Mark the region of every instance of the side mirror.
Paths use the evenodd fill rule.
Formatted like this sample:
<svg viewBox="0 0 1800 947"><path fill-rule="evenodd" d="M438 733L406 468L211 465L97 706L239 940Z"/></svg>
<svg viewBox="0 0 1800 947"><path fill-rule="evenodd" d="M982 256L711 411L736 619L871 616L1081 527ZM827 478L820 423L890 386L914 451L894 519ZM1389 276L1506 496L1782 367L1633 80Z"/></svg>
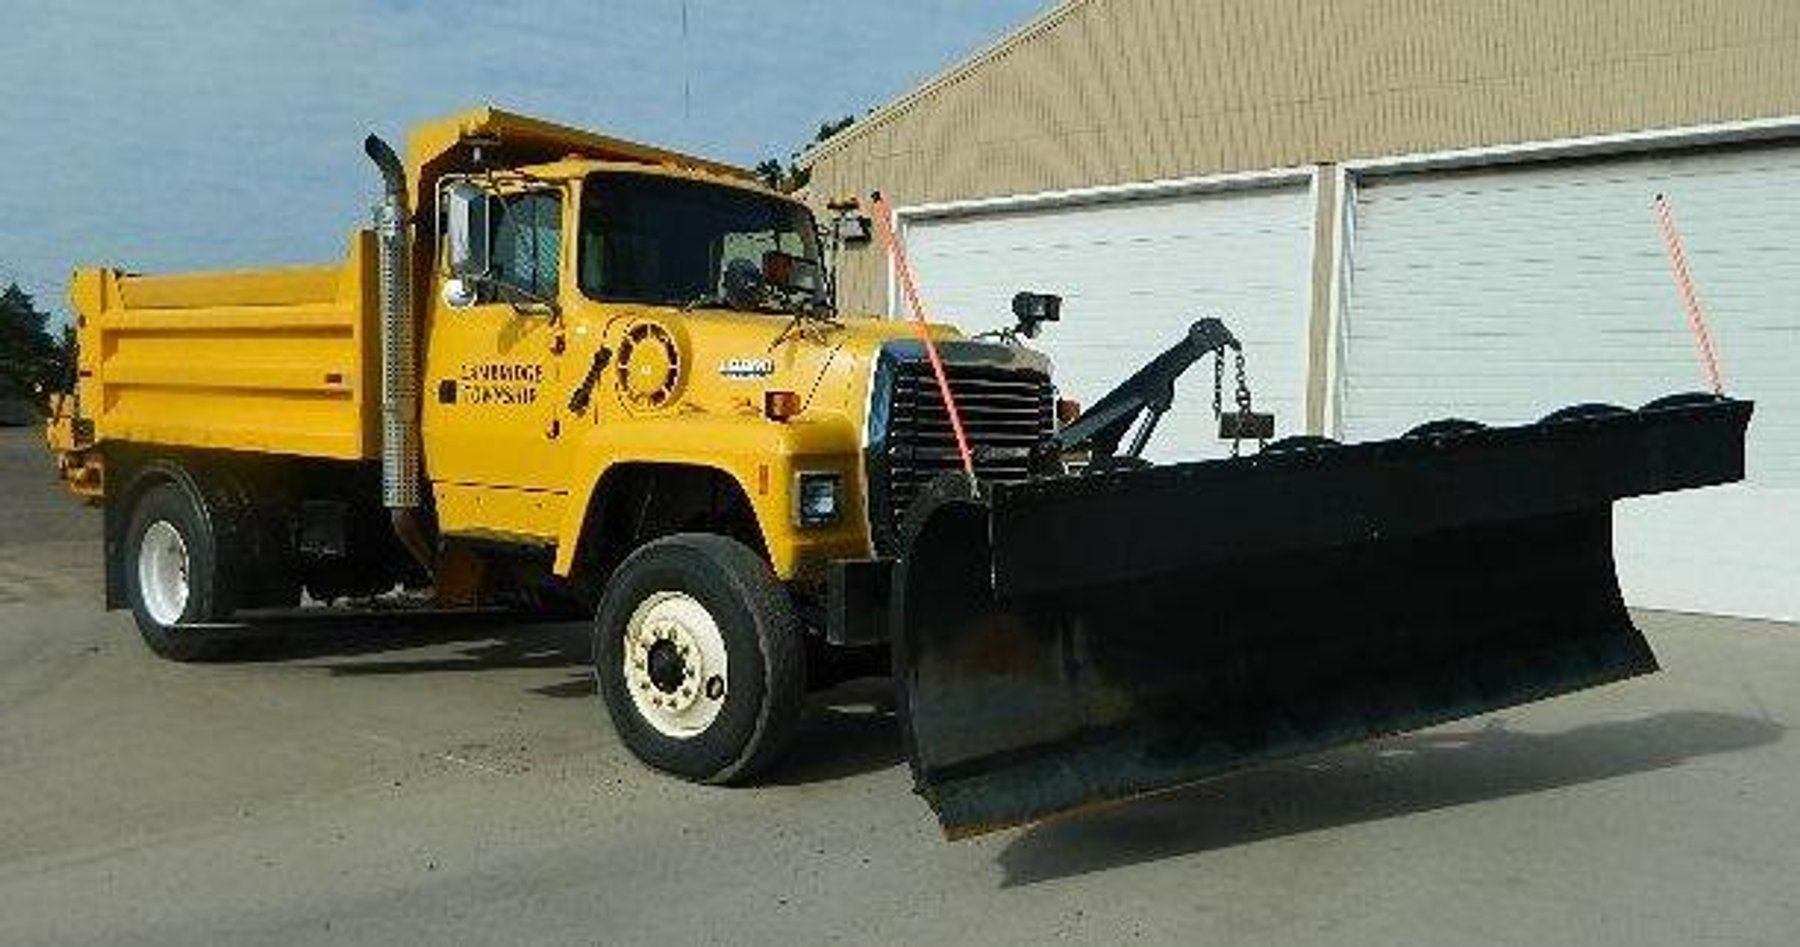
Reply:
<svg viewBox="0 0 1800 947"><path fill-rule="evenodd" d="M823 294L825 287L825 278L822 266L816 261L803 257L778 251L768 251L763 254L763 276L767 283L780 289L816 295Z"/></svg>
<svg viewBox="0 0 1800 947"><path fill-rule="evenodd" d="M859 245L871 242L872 224L871 218L858 214L845 214L836 218L834 222L836 238L846 245Z"/></svg>
<svg viewBox="0 0 1800 947"><path fill-rule="evenodd" d="M1036 338L1043 323L1060 321L1061 297L1053 294L1022 291L1013 296L1012 310L1017 322L1017 333L1027 338Z"/></svg>
<svg viewBox="0 0 1800 947"><path fill-rule="evenodd" d="M445 238L449 275L460 280L483 280L491 275L490 221L492 198L488 193L466 181L456 181L447 185L442 191L442 205L445 218Z"/></svg>

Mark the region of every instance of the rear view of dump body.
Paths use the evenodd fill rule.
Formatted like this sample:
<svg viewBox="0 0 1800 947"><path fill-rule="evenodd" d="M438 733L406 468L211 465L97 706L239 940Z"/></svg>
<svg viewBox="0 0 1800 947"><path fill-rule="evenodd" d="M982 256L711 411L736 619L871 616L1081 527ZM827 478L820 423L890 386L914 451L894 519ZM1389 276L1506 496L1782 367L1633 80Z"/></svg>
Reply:
<svg viewBox="0 0 1800 947"><path fill-rule="evenodd" d="M1254 457L993 485L972 494L966 481L942 479L910 520L910 546L896 578L896 655L915 779L952 836L972 834L1095 802L1146 793L1269 760L1446 721L1654 671L1655 659L1623 608L1611 554L1611 504L1615 499L1741 480L1749 402L1680 395L1636 410L1573 408L1531 426L1497 429L1446 421L1392 441L1265 452Z"/></svg>
<svg viewBox="0 0 1800 947"><path fill-rule="evenodd" d="M80 432L83 440L183 448L209 448L353 461L378 457L379 361L374 242L370 233L357 233L342 265L142 277L108 269L86 269L76 273L70 295L79 319L79 395L82 417L93 426Z"/></svg>

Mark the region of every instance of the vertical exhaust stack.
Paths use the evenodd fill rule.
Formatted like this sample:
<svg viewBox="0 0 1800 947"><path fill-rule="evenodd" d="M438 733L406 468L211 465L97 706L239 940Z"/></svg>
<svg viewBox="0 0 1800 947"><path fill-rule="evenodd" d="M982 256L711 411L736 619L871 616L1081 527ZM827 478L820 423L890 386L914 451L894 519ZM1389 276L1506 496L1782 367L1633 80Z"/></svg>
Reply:
<svg viewBox="0 0 1800 947"><path fill-rule="evenodd" d="M416 323L412 297L405 170L395 151L378 136L370 135L364 141L364 151L380 170L384 183L383 199L373 210L374 227L377 232L381 331L382 492L384 505L391 510L395 533L411 554L430 573L433 561L416 513L421 503Z"/></svg>

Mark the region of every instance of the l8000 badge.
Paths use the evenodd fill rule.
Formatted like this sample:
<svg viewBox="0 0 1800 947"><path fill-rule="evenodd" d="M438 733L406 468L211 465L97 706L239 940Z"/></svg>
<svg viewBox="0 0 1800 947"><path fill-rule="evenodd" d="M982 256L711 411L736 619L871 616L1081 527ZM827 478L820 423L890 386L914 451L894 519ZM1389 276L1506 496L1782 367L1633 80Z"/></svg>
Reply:
<svg viewBox="0 0 1800 947"><path fill-rule="evenodd" d="M736 357L725 360L721 365L719 371L720 375L728 379L752 379L768 377L774 373L775 366L772 359L764 358Z"/></svg>

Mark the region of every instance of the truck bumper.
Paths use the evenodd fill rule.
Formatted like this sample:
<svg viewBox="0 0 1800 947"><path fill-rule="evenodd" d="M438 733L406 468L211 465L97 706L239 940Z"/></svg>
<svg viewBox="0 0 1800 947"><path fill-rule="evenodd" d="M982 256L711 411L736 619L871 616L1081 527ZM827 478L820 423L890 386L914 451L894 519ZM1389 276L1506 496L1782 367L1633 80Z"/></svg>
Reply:
<svg viewBox="0 0 1800 947"><path fill-rule="evenodd" d="M838 646L862 646L886 643L889 639L892 576L895 561L887 559L837 560L830 562L826 571L826 613L825 636L827 643Z"/></svg>

